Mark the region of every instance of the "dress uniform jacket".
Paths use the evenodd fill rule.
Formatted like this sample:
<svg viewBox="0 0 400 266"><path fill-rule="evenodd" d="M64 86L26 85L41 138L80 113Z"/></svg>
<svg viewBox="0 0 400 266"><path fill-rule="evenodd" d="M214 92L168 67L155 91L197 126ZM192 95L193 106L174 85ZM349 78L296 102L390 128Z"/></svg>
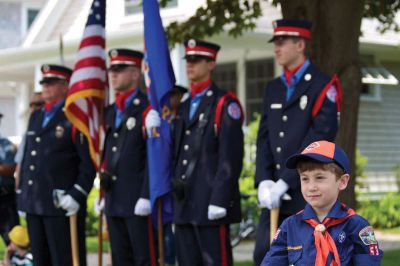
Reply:
<svg viewBox="0 0 400 266"><path fill-rule="evenodd" d="M71 123L67 119L62 108L60 108L49 121L46 126L42 128L42 122L45 113L41 110L36 111L31 115L27 129L25 150L21 168L21 174L19 202L19 209L29 214L49 216L65 216L65 210L55 207L53 201L53 190L58 189L65 190L67 194L71 195L80 205L80 212L86 212L86 197L92 187L96 172L89 153L88 144L86 138L80 133L74 130Z"/></svg>
<svg viewBox="0 0 400 266"><path fill-rule="evenodd" d="M115 127L116 108L115 104L108 106L106 113L106 131L105 154L105 161L106 169L111 177L111 183L110 188L106 190L106 198L105 213L107 216L130 217L134 215L135 204L139 198L149 198L149 194L148 179L146 163L146 141L144 137L142 129L143 119L142 115L148 104L146 96L139 91L131 103L127 105L123 115L122 121L118 127ZM115 163L115 158L119 159Z"/></svg>
<svg viewBox="0 0 400 266"><path fill-rule="evenodd" d="M193 117L189 119L190 100L188 99L182 102L178 111L175 121L174 153L175 169L174 179L183 181L185 185L185 194L183 199L175 199L174 206L174 223L179 224L186 224L193 223L199 225L213 225L239 222L241 217L240 204L240 196L238 186L238 180L242 168L243 150L243 136L241 118L242 114L234 118L228 114L228 108L233 103L237 108L239 104L229 97L224 104L222 112L220 131L216 134L215 127L215 112L218 101L225 93L214 84L212 84L201 100ZM208 207L211 204L227 209L227 217L210 222L207 217ZM200 122L203 118L207 120L203 136L198 137ZM192 166L193 160L197 160L191 175L186 177L187 168ZM196 151L196 142L200 142Z"/></svg>
<svg viewBox="0 0 400 266"><path fill-rule="evenodd" d="M273 266L286 265L315 265L316 251L313 234L314 228L303 220L312 219L319 221L311 206L307 204L303 211L286 219L279 228L272 243L271 248L262 262L262 266L273 265ZM358 215L353 215L340 224L328 228L328 231L335 243L340 259L342 265L380 265L383 253L379 248L378 243L375 238L373 230L368 221ZM327 217L340 219L348 215L346 208L342 207L340 203L336 202Z"/></svg>
<svg viewBox="0 0 400 266"><path fill-rule="evenodd" d="M331 80L328 76L319 71L311 62L288 101L286 101L286 86L280 78L277 78L268 83L264 93L262 115L259 128L257 143L256 174L255 179L256 187L262 180L269 180L276 181L281 178L289 185L288 193L292 198L292 200L282 202L281 213L286 214L292 214L298 211L304 207L305 203L300 191L300 181L296 170L290 170L285 168L285 162L288 157L296 153L298 153L314 141L323 140L334 141L338 126L337 104L326 97L316 117L312 118L312 110L316 100L325 86Z"/></svg>

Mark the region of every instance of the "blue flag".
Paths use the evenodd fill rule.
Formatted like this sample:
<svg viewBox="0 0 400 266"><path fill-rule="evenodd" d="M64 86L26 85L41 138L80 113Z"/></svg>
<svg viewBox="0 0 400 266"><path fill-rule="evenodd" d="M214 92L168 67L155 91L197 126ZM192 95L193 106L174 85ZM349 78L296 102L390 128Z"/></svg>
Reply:
<svg viewBox="0 0 400 266"><path fill-rule="evenodd" d="M144 64L145 80L152 109L156 110L160 114L161 120L161 124L147 140L147 149L150 191L150 199L152 206L152 212L153 224L157 225L157 210L156 201L162 196L163 210L163 223L171 222L173 213L171 192L172 188L171 182L172 176L172 141L171 126L172 118L170 110L169 93L172 89L175 83L175 78L170 58L167 40L162 23L157 0L143 0L145 49Z"/></svg>

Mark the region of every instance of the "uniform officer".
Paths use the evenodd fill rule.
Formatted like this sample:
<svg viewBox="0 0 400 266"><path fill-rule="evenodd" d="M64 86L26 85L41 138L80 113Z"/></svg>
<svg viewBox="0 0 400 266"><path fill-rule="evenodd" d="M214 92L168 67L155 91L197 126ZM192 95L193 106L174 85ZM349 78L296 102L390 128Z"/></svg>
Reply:
<svg viewBox="0 0 400 266"><path fill-rule="evenodd" d="M190 97L184 97L177 113L174 136L175 144L175 166L173 182L175 198L174 203L174 221L176 225L176 236L177 256L179 265L232 265L232 253L229 238L229 224L239 222L241 217L238 179L242 168L243 148L243 141L242 122L243 116L240 104L234 95L229 94L219 88L211 81L211 72L215 68L217 53L220 48L217 44L191 39L185 43L185 56L187 64L187 73L190 83Z"/></svg>
<svg viewBox="0 0 400 266"><path fill-rule="evenodd" d="M83 135L77 131L65 116L63 108L68 89L68 84L72 71L68 68L56 65L43 65L41 69L42 73L42 95L45 105L43 109L34 111L29 120L26 138L25 149L21 166L21 173L19 201L19 209L27 214L26 216L31 243L32 253L35 259L35 265L72 265L68 216L78 213L78 232L80 264L86 266L85 227L86 205L87 196L92 187L95 174L95 170L89 154L88 144ZM54 196L58 190L59 208L55 208Z"/></svg>
<svg viewBox="0 0 400 266"><path fill-rule="evenodd" d="M265 89L264 94L261 119L258 133L255 184L258 189L258 196L261 208L263 206L258 229L254 257L256 265L260 264L269 247L270 214L269 209L280 207L279 224L285 218L304 208L305 202L301 194L298 173L294 170L286 169L284 163L288 156L302 150L311 142L322 139L334 140L338 126L337 118L340 92L339 86L334 84L327 75L318 70L308 58L309 42L311 38L311 23L307 21L281 19L274 23L274 34L271 40L274 44L275 59L284 69L284 74L268 83Z"/></svg>
<svg viewBox="0 0 400 266"><path fill-rule="evenodd" d="M16 167L14 160L16 149L14 145L6 138L0 136L0 233L6 245L8 245L10 242L8 235L9 231L16 225L19 224L19 220L17 212L16 205L15 184L13 175ZM0 112L0 123L3 116Z"/></svg>
<svg viewBox="0 0 400 266"><path fill-rule="evenodd" d="M148 178L146 166L146 140L142 130L143 114L148 105L147 97L140 91L138 85L141 74L141 65L143 56L142 52L126 49L114 49L109 52L110 62L109 72L112 86L115 91L116 102L106 109L106 133L104 165L104 170L102 184L105 191L105 214L107 218L113 265L155 265L156 261L155 250L151 233L152 227L149 215L151 211Z"/></svg>

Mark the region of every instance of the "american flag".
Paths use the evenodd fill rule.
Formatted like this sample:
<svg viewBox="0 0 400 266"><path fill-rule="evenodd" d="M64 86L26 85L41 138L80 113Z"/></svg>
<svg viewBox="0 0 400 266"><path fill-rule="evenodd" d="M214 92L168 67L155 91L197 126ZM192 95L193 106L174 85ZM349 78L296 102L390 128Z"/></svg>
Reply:
<svg viewBox="0 0 400 266"><path fill-rule="evenodd" d="M102 134L102 116L108 85L106 68L105 35L105 0L94 0L92 4L83 36L78 52L74 70L70 81L68 94L65 105L66 109L65 113L67 117L76 128L86 136L88 140L91 157L98 170L100 158L100 141Z"/></svg>

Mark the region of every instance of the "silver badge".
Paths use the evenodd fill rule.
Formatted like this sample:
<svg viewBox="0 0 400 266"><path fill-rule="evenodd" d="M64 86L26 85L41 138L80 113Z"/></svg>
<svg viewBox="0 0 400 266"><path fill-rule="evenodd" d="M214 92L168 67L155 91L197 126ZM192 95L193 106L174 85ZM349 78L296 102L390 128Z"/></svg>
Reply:
<svg viewBox="0 0 400 266"><path fill-rule="evenodd" d="M136 119L133 117L129 117L126 122L127 129L130 130L131 130L135 127L136 123Z"/></svg>
<svg viewBox="0 0 400 266"><path fill-rule="evenodd" d="M133 102L134 105L138 106L140 104L140 100L137 98L135 98Z"/></svg>
<svg viewBox="0 0 400 266"><path fill-rule="evenodd" d="M312 76L311 74L307 73L304 77L305 80L307 81L311 80Z"/></svg>
<svg viewBox="0 0 400 266"><path fill-rule="evenodd" d="M112 58L119 56L118 55L118 51L114 49L115 50L111 50L110 54Z"/></svg>
<svg viewBox="0 0 400 266"><path fill-rule="evenodd" d="M305 109L307 105L308 99L306 95L302 95L304 96L301 96L299 105L301 110L305 110Z"/></svg>
<svg viewBox="0 0 400 266"><path fill-rule="evenodd" d="M190 39L188 42L188 47L190 48L194 48L196 45L196 41L194 39Z"/></svg>
<svg viewBox="0 0 400 266"><path fill-rule="evenodd" d="M55 130L55 136L58 138L62 138L64 134L64 130L65 131L63 127L59 125L58 125Z"/></svg>

